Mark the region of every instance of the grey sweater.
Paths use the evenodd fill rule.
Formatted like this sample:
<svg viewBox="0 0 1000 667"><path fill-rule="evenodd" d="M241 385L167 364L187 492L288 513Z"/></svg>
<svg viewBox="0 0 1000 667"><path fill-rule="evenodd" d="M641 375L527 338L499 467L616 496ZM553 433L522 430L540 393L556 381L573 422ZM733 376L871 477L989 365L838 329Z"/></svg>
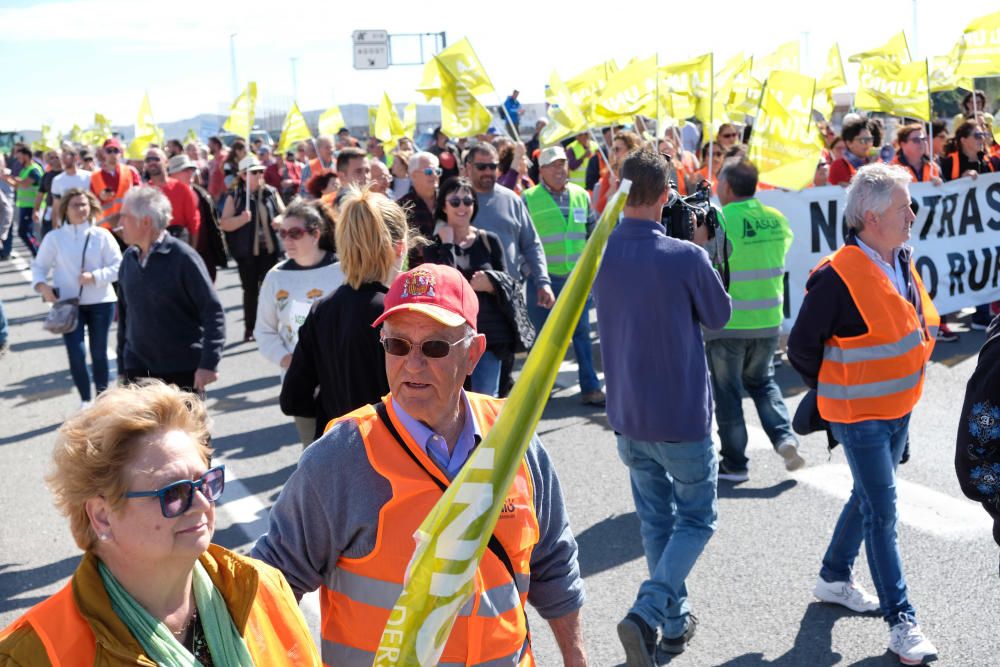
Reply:
<svg viewBox="0 0 1000 667"><path fill-rule="evenodd" d="M345 421L337 424L304 452L297 469L285 484L270 512L269 531L257 541L251 555L281 570L298 598L336 579L339 557L358 559L370 554L376 543L380 509L391 497L390 483L371 467L356 422ZM539 540L531 555L528 600L544 619L557 618L580 608L584 601L584 585L577 562L577 545L570 528L559 482L547 453L536 436L529 446L526 457L534 491L534 502L539 528Z"/></svg>
<svg viewBox="0 0 1000 667"><path fill-rule="evenodd" d="M492 193L477 193L478 210L474 222L475 226L495 233L500 238L505 254L507 272L518 282L531 275L537 285L551 284L543 248L524 202L512 190L496 184Z"/></svg>

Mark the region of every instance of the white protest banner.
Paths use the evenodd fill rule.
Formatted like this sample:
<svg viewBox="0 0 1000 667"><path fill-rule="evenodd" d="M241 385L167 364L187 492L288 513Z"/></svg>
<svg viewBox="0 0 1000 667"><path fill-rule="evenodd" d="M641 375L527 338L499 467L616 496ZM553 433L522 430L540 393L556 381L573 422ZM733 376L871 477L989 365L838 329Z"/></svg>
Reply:
<svg viewBox="0 0 1000 667"><path fill-rule="evenodd" d="M928 183L913 183L910 187L911 200L919 207L908 244L914 248L914 262L939 312L947 313L1000 299L1000 174L986 174L977 179L961 178L936 187ZM838 186L807 189L799 192L763 191L758 194L760 201L781 211L789 220L795 239L786 259L788 299L792 318L785 323L790 326L798 313L809 274L822 258L842 245L844 240L843 211L846 198L844 189Z"/></svg>

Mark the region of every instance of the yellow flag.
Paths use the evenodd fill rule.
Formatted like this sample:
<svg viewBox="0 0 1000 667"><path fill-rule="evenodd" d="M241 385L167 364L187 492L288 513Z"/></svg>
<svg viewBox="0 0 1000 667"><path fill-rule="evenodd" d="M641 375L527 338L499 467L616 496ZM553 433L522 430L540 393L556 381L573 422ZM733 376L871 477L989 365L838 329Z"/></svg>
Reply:
<svg viewBox="0 0 1000 667"><path fill-rule="evenodd" d="M439 72L442 67L448 71L453 79L457 80L473 95L477 96L495 92L493 85L467 38L463 38L440 52L425 66L423 79L417 90L430 99L442 97L444 93L443 88L445 81Z"/></svg>
<svg viewBox="0 0 1000 667"><path fill-rule="evenodd" d="M844 73L841 55L838 44L834 43L829 50L826 61L826 66L823 74L817 82L816 91L813 102L813 108L827 120L831 118L834 109L834 105L832 92L834 88L846 85L846 79Z"/></svg>
<svg viewBox="0 0 1000 667"><path fill-rule="evenodd" d="M975 77L1000 76L1000 10L973 20L966 28L964 33L965 49L958 68L958 75L969 77Z"/></svg>
<svg viewBox="0 0 1000 667"><path fill-rule="evenodd" d="M715 76L715 89L713 115L714 122L718 124L724 122L737 122L742 123L748 112L757 110L754 106L750 111L746 106L748 92L752 85L753 56L746 58L741 52L729 60Z"/></svg>
<svg viewBox="0 0 1000 667"><path fill-rule="evenodd" d="M873 58L862 61L859 73L859 84L854 103L855 108L859 109L884 112L896 115L913 117L929 122L931 117L928 77L928 65L926 60L901 65L879 58Z"/></svg>
<svg viewBox="0 0 1000 667"><path fill-rule="evenodd" d="M60 150L62 141L62 137L55 129L48 125L41 125L41 137L31 144L32 151L39 151Z"/></svg>
<svg viewBox="0 0 1000 667"><path fill-rule="evenodd" d="M906 37L904 32L901 31L891 37L886 44L871 50L855 54L849 57L849 62L856 63L861 63L862 61L874 58L881 58L890 62L902 65L910 63L911 59Z"/></svg>
<svg viewBox="0 0 1000 667"><path fill-rule="evenodd" d="M754 66L755 73L760 80L766 79L771 71L779 70L789 72L798 72L800 68L800 44L798 40L794 40L782 44L773 52L756 60Z"/></svg>
<svg viewBox="0 0 1000 667"><path fill-rule="evenodd" d="M284 120L277 150L278 154L283 154L294 146L297 142L308 139L312 136L305 119L298 106L294 101Z"/></svg>
<svg viewBox="0 0 1000 667"><path fill-rule="evenodd" d="M192 143L196 144L196 145L201 143L200 139L193 129L194 128L189 128L184 138L183 142L185 146L186 146Z"/></svg>
<svg viewBox="0 0 1000 667"><path fill-rule="evenodd" d="M587 131L587 122L568 89L555 70L552 71L546 90L546 101L549 105L548 112L550 122L543 130L540 136L540 141L543 146L552 145L566 138Z"/></svg>
<svg viewBox="0 0 1000 667"><path fill-rule="evenodd" d="M84 132L83 136L85 143L96 146L100 146L105 140L113 136L113 132L110 120L101 114L95 112L94 119L94 127Z"/></svg>
<svg viewBox="0 0 1000 667"><path fill-rule="evenodd" d="M572 97L573 101L587 119L592 115L594 106L598 98L612 76L619 71L616 63L613 59L592 67L565 81L566 88Z"/></svg>
<svg viewBox="0 0 1000 667"><path fill-rule="evenodd" d="M384 92L381 104L377 107L374 130L374 136L385 143L387 152L405 135L404 125L398 114L387 93Z"/></svg>
<svg viewBox="0 0 1000 667"><path fill-rule="evenodd" d="M770 73L762 94L760 107L750 140L748 158L758 166L760 182L792 190L799 190L809 185L813 180L817 164L824 144L812 121L811 111L815 88L815 79L795 72L774 71Z"/></svg>
<svg viewBox="0 0 1000 667"><path fill-rule="evenodd" d="M138 110L134 127L135 137L128 145L125 154L126 158L137 160L143 159L150 145L155 143L162 145L163 141L163 131L155 124L148 93L143 97Z"/></svg>
<svg viewBox="0 0 1000 667"><path fill-rule="evenodd" d="M591 120L600 123L610 123L623 120L630 121L633 116L638 114L655 116L657 85L657 59L655 55L644 59L634 59L622 69L611 76L593 106Z"/></svg>
<svg viewBox="0 0 1000 667"><path fill-rule="evenodd" d="M347 127L339 106L334 105L320 115L318 121L318 135L334 135L341 129Z"/></svg>
<svg viewBox="0 0 1000 667"><path fill-rule="evenodd" d="M697 118L705 128L713 127L713 92L714 85L713 54L709 53L690 60L661 66L658 71L660 91L665 89L674 95L683 95L689 98L692 109L689 115Z"/></svg>
<svg viewBox="0 0 1000 667"><path fill-rule="evenodd" d="M948 55L932 57L929 62L929 85L931 92L938 92L949 91L959 88L971 91L975 87L972 78L960 76L957 72L965 47L965 41L960 39L953 47Z"/></svg>
<svg viewBox="0 0 1000 667"><path fill-rule="evenodd" d="M377 115L378 107L369 106L367 110L368 114L368 125L369 135L373 135L375 131L375 122Z"/></svg>
<svg viewBox="0 0 1000 667"><path fill-rule="evenodd" d="M248 140L255 120L255 107L257 95L257 87L255 82L249 82L246 88L232 104L229 118L224 122L223 129Z"/></svg>
<svg viewBox="0 0 1000 667"><path fill-rule="evenodd" d="M403 122L404 135L411 138L415 138L417 126L417 107L416 103L409 103L404 107Z"/></svg>
<svg viewBox="0 0 1000 667"><path fill-rule="evenodd" d="M83 132L78 124L74 124L71 130L69 139L72 143L77 144L83 143L84 138L84 134Z"/></svg>
<svg viewBox="0 0 1000 667"><path fill-rule="evenodd" d="M148 93L146 93L141 101L137 115L135 127L135 134L138 136L155 133L156 127L154 120Z"/></svg>
<svg viewBox="0 0 1000 667"><path fill-rule="evenodd" d="M437 60L436 55L432 61L438 64L441 96L442 131L450 137L459 138L485 133L492 122L492 113L478 101L472 92L453 76L447 68Z"/></svg>
<svg viewBox="0 0 1000 667"><path fill-rule="evenodd" d="M477 571L503 507L506 490L510 488L525 455L598 270L607 239L618 220L632 183L626 178L605 209L524 364L523 370L495 423L442 496L421 523L415 535L416 546L406 571L404 589L395 603L376 651L376 664L406 667L437 665L458 613L473 594Z"/></svg>

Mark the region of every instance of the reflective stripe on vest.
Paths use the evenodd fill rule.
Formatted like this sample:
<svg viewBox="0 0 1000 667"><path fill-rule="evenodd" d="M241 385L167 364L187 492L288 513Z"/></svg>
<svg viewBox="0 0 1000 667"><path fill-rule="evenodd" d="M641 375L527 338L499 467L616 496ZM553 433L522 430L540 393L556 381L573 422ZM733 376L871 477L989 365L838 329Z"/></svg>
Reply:
<svg viewBox="0 0 1000 667"><path fill-rule="evenodd" d="M569 182L566 186L568 194L568 217L564 216L554 198L541 183L525 191L524 198L534 226L541 241L545 255L549 274L562 276L570 273L581 255L586 244L586 222L589 216L590 202L586 190Z"/></svg>
<svg viewBox="0 0 1000 667"><path fill-rule="evenodd" d="M34 208L35 200L39 190L41 181L43 174L41 167L32 161L20 171L18 178L24 181L32 172L37 175L39 182L30 186L18 186L15 195L15 208Z"/></svg>
<svg viewBox="0 0 1000 667"><path fill-rule="evenodd" d="M576 160L583 160L577 169L569 171L569 182L583 188L586 186L586 176L588 164L587 161L583 159L586 154L588 149L581 144L578 140L574 140L567 146L567 150L573 153Z"/></svg>
<svg viewBox="0 0 1000 667"><path fill-rule="evenodd" d="M443 493L431 476L448 485L448 479L398 423L391 401L385 400L386 409L405 444L399 444L369 405L332 422L329 427L356 429L362 439L370 466L390 484L391 496L379 511L378 535L372 551L360 559L341 556L320 587L322 653L325 664L338 667L362 667L392 662L390 655L375 655L400 593L415 546L413 534ZM529 648L524 652L528 636L525 612L532 551L539 538L538 523L534 511L534 491L526 462L522 460L514 481L504 495L494 494L505 506L493 532L510 559L515 575L515 582L497 556L490 550L485 551L474 576L474 594L462 607L444 647L438 665L535 665ZM487 434L503 404L500 400L469 392L469 402L481 433Z"/></svg>
<svg viewBox="0 0 1000 667"><path fill-rule="evenodd" d="M110 223L104 224L109 218L120 212L125 195L132 186L132 177L131 170L126 166L118 164L117 169L118 180L116 192L109 199L105 199L102 194L107 185L103 168L95 171L91 178L91 190L97 194L102 206L102 216L99 222L107 228Z"/></svg>
<svg viewBox="0 0 1000 667"><path fill-rule="evenodd" d="M793 240L793 234L785 217L778 210L762 205L755 197L730 203L723 207L720 218L733 249L730 259L730 278L729 293L732 300L733 314L724 329L733 331L776 329L783 321L784 285L784 260Z"/></svg>
<svg viewBox="0 0 1000 667"><path fill-rule="evenodd" d="M921 395L925 365L933 349L940 318L911 261L910 279L920 299L921 315L909 301L901 296L884 272L857 246L845 246L821 262L820 267L829 264L844 282L866 326L867 334L843 338L835 336L826 342L817 385L817 403L820 414L827 421L846 423L899 418L911 412Z"/></svg>

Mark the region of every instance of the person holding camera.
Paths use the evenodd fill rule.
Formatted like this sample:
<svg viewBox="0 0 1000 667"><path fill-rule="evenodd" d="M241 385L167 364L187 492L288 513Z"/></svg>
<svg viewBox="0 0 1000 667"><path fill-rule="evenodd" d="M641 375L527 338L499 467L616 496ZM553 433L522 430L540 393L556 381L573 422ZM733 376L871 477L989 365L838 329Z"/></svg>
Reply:
<svg viewBox="0 0 1000 667"><path fill-rule="evenodd" d="M732 299L733 315L723 330L705 332L706 350L711 377L721 448L718 479L736 482L748 481L747 434L742 405L744 389L753 400L764 430L788 471L802 468L806 461L798 454L798 443L790 424L789 414L774 376L773 358L778 345L780 329L783 318L785 258L792 244L793 234L784 215L774 208L762 205L755 196L758 180L757 166L745 158L726 160L719 174L718 195L723 208L720 222L732 252L729 261L729 293Z"/></svg>
<svg viewBox="0 0 1000 667"><path fill-rule="evenodd" d="M622 163L621 178L632 181L622 220L610 236L593 289L603 350L608 420L617 435L618 453L628 468L650 577L641 584L636 602L617 627L629 667L654 667L657 648L657 629L661 634L659 650L669 654L681 653L695 632L697 621L690 613L685 580L716 527L717 458L711 439L712 398L701 328L721 329L731 317L731 300L706 251L693 243L669 237L660 219L670 195L671 163L650 147L633 151ZM698 242L708 242L705 224L696 229Z"/></svg>

